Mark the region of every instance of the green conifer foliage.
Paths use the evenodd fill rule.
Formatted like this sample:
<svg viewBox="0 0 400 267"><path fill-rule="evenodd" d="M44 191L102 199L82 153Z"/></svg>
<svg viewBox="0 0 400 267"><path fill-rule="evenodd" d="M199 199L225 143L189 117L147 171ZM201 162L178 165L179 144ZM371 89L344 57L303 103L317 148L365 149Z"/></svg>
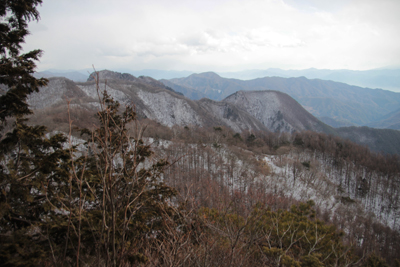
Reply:
<svg viewBox="0 0 400 267"><path fill-rule="evenodd" d="M38 91L40 86L46 85L46 79L35 79L32 75L36 66L34 61L40 56L41 50L35 50L21 55L21 45L28 33L27 26L27 21L39 19L39 14L36 8L43 1L39 0L16 1L6 0L0 2L0 91L0 225L0 263L5 266L37 266L48 253L48 243L43 230L47 225L46 217L50 208L47 199L51 198L57 194L57 185L63 182L68 175L67 164L69 157L69 152L63 149L62 144L66 139L61 135L56 135L50 138L45 137L46 129L42 126L27 126L23 117L31 112L25 98L32 92Z"/></svg>
<svg viewBox="0 0 400 267"><path fill-rule="evenodd" d="M0 114L1 130L9 117L19 117L31 113L25 99L30 93L38 91L40 87L46 85L47 79L35 79L32 75L36 66L35 62L41 54L41 50L34 50L21 55L21 46L26 36L30 33L27 29L29 20L39 20L39 14L36 8L43 0L2 0L0 3L0 14L1 18L0 27L0 105Z"/></svg>

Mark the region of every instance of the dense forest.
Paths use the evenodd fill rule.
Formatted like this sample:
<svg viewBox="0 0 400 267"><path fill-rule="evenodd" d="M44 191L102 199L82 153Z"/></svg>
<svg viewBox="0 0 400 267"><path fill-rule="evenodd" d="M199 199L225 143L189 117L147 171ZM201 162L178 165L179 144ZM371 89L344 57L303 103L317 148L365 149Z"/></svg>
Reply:
<svg viewBox="0 0 400 267"><path fill-rule="evenodd" d="M173 126L168 128L149 120L138 120L134 107L123 107L105 92L98 88L99 108L92 127L76 129L72 106L65 112L70 132L62 133L48 132L45 126L33 125L28 119L32 113L26 102L27 96L47 83L45 79L35 79L32 75L41 50L21 54L21 44L28 33L26 22L40 18L36 8L42 0L2 2L0 8L1 21L0 109L0 266L7 266L399 266L400 243L398 218L400 161L398 157L373 153L366 148L332 136L310 132L293 133L248 132L236 133L223 127L203 128Z"/></svg>
<svg viewBox="0 0 400 267"><path fill-rule="evenodd" d="M157 153L175 163L165 170L166 181L185 196L190 196L198 207L205 206L211 208L222 209L228 207L241 208L246 215L257 203L263 203L273 210L288 209L293 205L313 199L317 218L334 225L345 233L343 237L347 244L353 244L355 250L360 257L366 253L377 252L393 264L399 256L399 216L398 205L400 196L398 191L399 185L400 161L398 156L373 153L367 148L339 138L319 133L309 132L289 134L260 132L256 133L245 132L240 134L221 127L207 129L183 127L164 128L151 122L142 123L146 125L150 139Z"/></svg>

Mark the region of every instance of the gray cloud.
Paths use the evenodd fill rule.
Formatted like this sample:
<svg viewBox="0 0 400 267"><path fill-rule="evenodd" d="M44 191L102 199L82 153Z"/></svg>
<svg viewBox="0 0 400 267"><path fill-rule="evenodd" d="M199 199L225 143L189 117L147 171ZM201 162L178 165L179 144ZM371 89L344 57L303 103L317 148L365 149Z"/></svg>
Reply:
<svg viewBox="0 0 400 267"><path fill-rule="evenodd" d="M40 48L46 51L39 64L39 69L56 68L72 68L79 69L98 64L105 68L129 68L133 69L152 68L204 70L236 70L248 68L262 68L275 67L299 69L312 67L319 68L333 68L368 69L393 65L400 65L400 37L398 33L400 22L400 1L394 0L377 1L373 0L336 1L310 0L239 0L167 1L157 0L139 1L115 0L88 0L84 1L68 0L44 1L40 11L42 20L38 23L32 22L30 26L31 35L26 41L25 50Z"/></svg>

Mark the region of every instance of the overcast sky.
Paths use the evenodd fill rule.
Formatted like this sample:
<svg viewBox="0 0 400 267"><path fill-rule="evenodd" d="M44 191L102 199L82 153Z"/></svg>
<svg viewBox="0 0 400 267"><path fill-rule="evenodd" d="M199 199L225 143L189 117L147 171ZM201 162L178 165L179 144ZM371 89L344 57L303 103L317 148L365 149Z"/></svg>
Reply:
<svg viewBox="0 0 400 267"><path fill-rule="evenodd" d="M91 68L92 64L98 69L122 70L134 70L149 69L203 71L236 71L250 69L265 69L270 68L299 69L314 68L362 70L389 67L400 67L400 0L244 0L64 0L44 0L39 10L42 20L30 23L30 35L26 40L25 51L41 48L45 52L38 65L40 71L48 69L82 69Z"/></svg>

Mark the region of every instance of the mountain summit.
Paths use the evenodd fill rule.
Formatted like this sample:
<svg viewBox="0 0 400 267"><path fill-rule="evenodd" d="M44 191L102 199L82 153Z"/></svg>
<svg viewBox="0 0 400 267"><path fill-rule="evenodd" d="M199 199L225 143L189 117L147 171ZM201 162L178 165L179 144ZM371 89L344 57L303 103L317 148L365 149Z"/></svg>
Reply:
<svg viewBox="0 0 400 267"><path fill-rule="evenodd" d="M221 101L231 103L245 110L260 121L270 130L276 132L290 132L308 130L327 133L332 132L331 128L320 121L308 112L296 101L288 95L284 93L276 91L238 91Z"/></svg>
<svg viewBox="0 0 400 267"><path fill-rule="evenodd" d="M137 78L130 74L126 73L121 73L108 70L104 70L97 72L92 72L94 73L90 74L88 80L87 78L87 82L90 82L95 80L95 77L97 80L97 75L100 80L108 80L112 79L130 81L135 81Z"/></svg>

